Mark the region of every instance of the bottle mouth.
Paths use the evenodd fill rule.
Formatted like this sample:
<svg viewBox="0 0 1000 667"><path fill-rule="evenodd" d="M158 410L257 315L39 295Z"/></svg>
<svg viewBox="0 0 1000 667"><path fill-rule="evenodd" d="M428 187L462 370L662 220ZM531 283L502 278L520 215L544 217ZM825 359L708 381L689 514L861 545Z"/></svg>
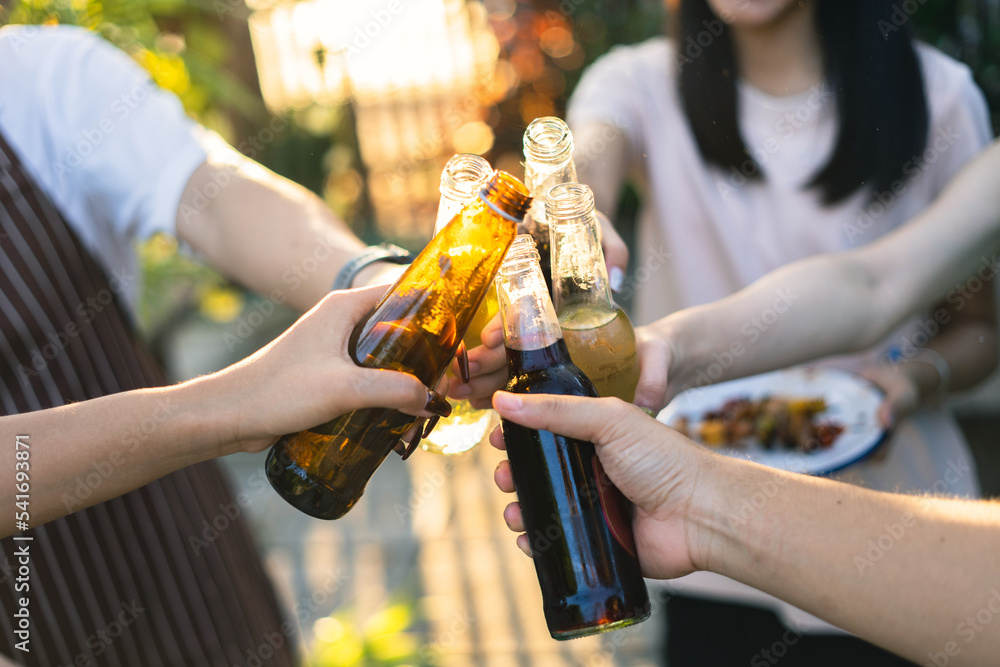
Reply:
<svg viewBox="0 0 1000 667"><path fill-rule="evenodd" d="M485 186L493 173L493 169L487 160L478 155L472 154L457 154L450 158L441 174L440 191L443 194L456 191L463 195L473 196L477 190Z"/></svg>
<svg viewBox="0 0 1000 667"><path fill-rule="evenodd" d="M554 186L547 191L545 205L546 217L550 225L564 225L585 222L580 218L589 218L595 210L595 205L593 193L587 185L579 183L562 183Z"/></svg>
<svg viewBox="0 0 1000 667"><path fill-rule="evenodd" d="M509 217L518 223L522 221L532 202L532 198L524 184L510 173L502 170L496 170L484 188L480 191L480 196L487 204L496 203L491 207L505 217Z"/></svg>
<svg viewBox="0 0 1000 667"><path fill-rule="evenodd" d="M573 141L572 134L567 124L562 120L556 117L540 117L531 122L526 129L523 140L525 156L528 160L539 161L555 161L559 162L572 157L573 147Z"/></svg>

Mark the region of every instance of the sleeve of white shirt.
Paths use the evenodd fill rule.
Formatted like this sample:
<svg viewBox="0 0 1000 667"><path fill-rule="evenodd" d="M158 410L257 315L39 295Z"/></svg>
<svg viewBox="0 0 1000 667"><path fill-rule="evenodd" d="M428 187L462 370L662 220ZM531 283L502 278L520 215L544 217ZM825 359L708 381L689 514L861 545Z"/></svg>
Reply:
<svg viewBox="0 0 1000 667"><path fill-rule="evenodd" d="M964 64L951 59L933 48L923 44L917 44L924 73L925 88L930 114L929 132L923 158L925 164L935 163L930 173L935 182L929 184L933 193L939 193L968 161L983 149L993 139L988 107L984 95L974 81L971 70Z"/></svg>
<svg viewBox="0 0 1000 667"><path fill-rule="evenodd" d="M568 104L567 123L577 131L590 124L603 124L621 130L626 140L629 167L636 167L635 158L644 144L641 119L641 75L641 49L647 45L616 47L594 62L584 73L574 90ZM577 151L586 150L586 147L577 147Z"/></svg>
<svg viewBox="0 0 1000 667"><path fill-rule="evenodd" d="M12 144L62 212L93 246L108 238L126 242L162 231L173 234L180 197L193 171L207 158L203 145L209 134L186 116L177 97L153 84L147 72L124 53L93 33L75 27L11 27L0 30L0 62L5 63L0 78L0 100L4 100L0 121Z"/></svg>

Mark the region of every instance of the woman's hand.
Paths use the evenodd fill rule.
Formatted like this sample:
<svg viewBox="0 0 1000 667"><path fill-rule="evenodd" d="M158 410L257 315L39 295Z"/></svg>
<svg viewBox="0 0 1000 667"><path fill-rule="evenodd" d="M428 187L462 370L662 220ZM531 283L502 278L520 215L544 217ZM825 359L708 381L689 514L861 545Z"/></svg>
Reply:
<svg viewBox="0 0 1000 667"><path fill-rule="evenodd" d="M646 326L636 328L637 349L640 371L640 375L633 403L656 414L668 404L674 393L668 383L670 364L674 357L672 349L666 339L653 327Z"/></svg>
<svg viewBox="0 0 1000 667"><path fill-rule="evenodd" d="M684 575L704 566L706 547L699 543L699 532L690 518L692 501L698 498L699 473L719 459L631 405L614 398L599 399L548 395L525 395L496 392L492 405L504 418L531 428L547 430L594 443L602 464L610 479L635 506L633 525L640 563L645 577L670 578ZM506 507L504 518L511 530L521 533L517 539L518 547L531 555L519 504L515 502ZM515 492L509 464L504 460L495 471L495 480L500 490ZM499 427L491 434L490 442L499 449L506 449Z"/></svg>
<svg viewBox="0 0 1000 667"><path fill-rule="evenodd" d="M501 320L498 314L483 329L481 335L482 345L468 351L469 368L471 379L469 384L461 383L461 377L456 360L453 370L454 377L448 391L449 397L459 400L468 399L473 406L480 409L489 409L494 392L504 387L508 380L505 348Z"/></svg>
<svg viewBox="0 0 1000 667"><path fill-rule="evenodd" d="M217 384L217 395L235 415L232 422L237 428L233 438L244 451L259 451L273 443L277 437L312 427L354 410L371 407L391 407L413 415L429 417L435 414L446 416L451 409L442 397L431 391L412 375L391 371L366 368L356 365L348 353L348 340L355 326L385 294L385 286L331 293L278 338L245 360L204 380Z"/></svg>
<svg viewBox="0 0 1000 667"><path fill-rule="evenodd" d="M880 423L884 428L891 429L903 418L912 412L920 405L920 392L918 382L908 371L913 365L901 364L895 367L887 365L875 365L862 369L860 374L875 384L885 392L885 396L878 410L878 418ZM920 367L913 370L925 370ZM928 369L933 372L933 368Z"/></svg>

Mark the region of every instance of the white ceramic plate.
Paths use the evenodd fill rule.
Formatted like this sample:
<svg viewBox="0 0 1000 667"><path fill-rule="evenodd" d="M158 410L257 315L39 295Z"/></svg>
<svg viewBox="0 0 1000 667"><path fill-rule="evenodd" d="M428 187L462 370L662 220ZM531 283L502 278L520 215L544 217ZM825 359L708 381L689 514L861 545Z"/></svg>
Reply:
<svg viewBox="0 0 1000 667"><path fill-rule="evenodd" d="M857 375L839 369L797 367L688 390L678 394L656 419L670 426L680 415L688 418L690 432L696 433L704 414L717 409L729 399L744 397L755 399L768 395L779 397L823 397L828 408L816 418L842 424L845 428L830 447L807 453L775 448L767 451L758 443L751 443L744 447L712 448L724 454L745 458L782 470L819 475L829 474L860 460L879 444L885 435L885 429L878 423L877 412L884 393L869 381Z"/></svg>

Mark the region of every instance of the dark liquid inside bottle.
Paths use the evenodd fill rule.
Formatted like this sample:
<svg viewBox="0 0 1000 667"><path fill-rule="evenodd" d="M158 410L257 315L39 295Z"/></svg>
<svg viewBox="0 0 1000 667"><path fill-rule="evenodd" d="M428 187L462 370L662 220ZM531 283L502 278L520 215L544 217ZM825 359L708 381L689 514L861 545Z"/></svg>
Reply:
<svg viewBox="0 0 1000 667"><path fill-rule="evenodd" d="M538 263L542 273L550 298L554 295L553 288L551 259L549 229L547 225L542 225L526 216L525 221L519 228L519 233L526 234L530 234L535 243L536 249L538 253Z"/></svg>
<svg viewBox="0 0 1000 667"><path fill-rule="evenodd" d="M284 436L271 450L265 464L266 474L274 489L288 502L304 513L323 519L337 519L347 513L360 498L369 479L414 422L414 417L392 409L369 408L353 412L310 430ZM420 328L403 312L393 313L398 319L374 323L359 339L351 354L359 365L412 373L428 386L435 386L454 352L458 341L453 319L435 334ZM366 327L364 320L358 327Z"/></svg>
<svg viewBox="0 0 1000 667"><path fill-rule="evenodd" d="M502 424L507 450L542 593L544 614L551 635L557 639L569 639L623 627L649 618L650 603L636 556L624 499L603 473L593 444L523 427L503 419ZM547 347L528 351L506 349L510 376L506 389L515 393L547 393L596 397L597 393L590 381L572 362L563 339Z"/></svg>

